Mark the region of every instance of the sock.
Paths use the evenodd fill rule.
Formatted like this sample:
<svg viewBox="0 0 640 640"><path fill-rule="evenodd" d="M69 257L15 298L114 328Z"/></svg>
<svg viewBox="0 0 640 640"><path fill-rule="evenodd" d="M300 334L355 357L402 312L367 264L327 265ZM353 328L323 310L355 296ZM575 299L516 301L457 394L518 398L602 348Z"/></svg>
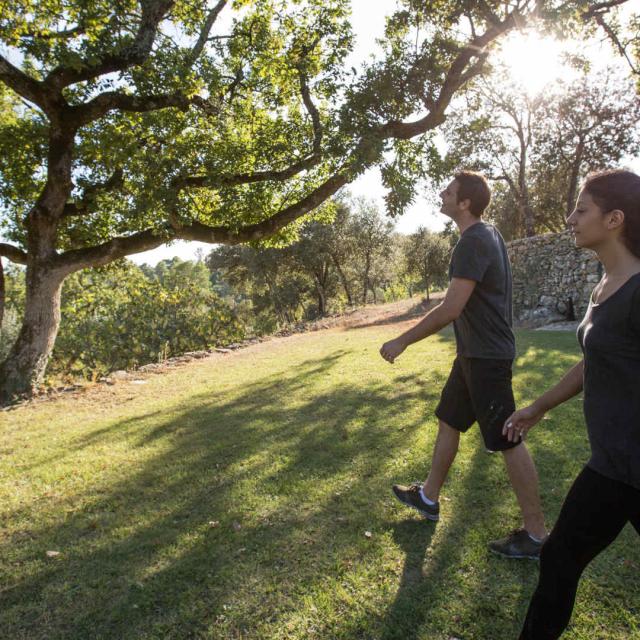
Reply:
<svg viewBox="0 0 640 640"><path fill-rule="evenodd" d="M420 496L427 505L432 506L434 506L438 503L431 500L427 497L425 495L422 488L420 488Z"/></svg>

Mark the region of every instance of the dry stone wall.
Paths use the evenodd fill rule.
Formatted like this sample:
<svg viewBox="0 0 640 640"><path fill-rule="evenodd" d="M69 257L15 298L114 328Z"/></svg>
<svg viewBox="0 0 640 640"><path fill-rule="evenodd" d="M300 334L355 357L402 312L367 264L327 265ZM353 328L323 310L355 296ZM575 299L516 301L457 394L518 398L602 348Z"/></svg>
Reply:
<svg viewBox="0 0 640 640"><path fill-rule="evenodd" d="M593 252L575 247L573 238L569 232L555 234L546 234L513 241L507 244L513 272L513 298L514 318L519 324L527 326L539 326L550 323L577 319L581 319L587 307L591 291L600 278L601 266Z"/></svg>

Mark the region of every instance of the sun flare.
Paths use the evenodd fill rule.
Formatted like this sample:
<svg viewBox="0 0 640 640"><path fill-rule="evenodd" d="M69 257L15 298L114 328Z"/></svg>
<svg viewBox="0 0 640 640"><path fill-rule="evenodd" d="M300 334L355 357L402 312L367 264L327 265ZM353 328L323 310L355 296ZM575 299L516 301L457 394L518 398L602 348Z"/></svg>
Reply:
<svg viewBox="0 0 640 640"><path fill-rule="evenodd" d="M576 72L563 61L563 54L568 52L568 43L560 42L552 38L543 36L534 32L515 32L508 37L503 44L499 57L500 62L506 66L513 80L522 86L529 95L539 94L549 84L557 80L568 80L575 76Z"/></svg>

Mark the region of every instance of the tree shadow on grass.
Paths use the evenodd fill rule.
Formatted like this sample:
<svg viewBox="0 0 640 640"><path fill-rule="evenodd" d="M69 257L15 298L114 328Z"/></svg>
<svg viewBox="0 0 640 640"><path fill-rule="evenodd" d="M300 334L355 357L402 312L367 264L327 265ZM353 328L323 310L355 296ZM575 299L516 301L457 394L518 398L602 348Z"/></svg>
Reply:
<svg viewBox="0 0 640 640"><path fill-rule="evenodd" d="M96 482L88 495L69 496L83 505L66 516L29 523L29 535L12 546L11 562L24 568L2 592L2 625L10 637L55 638L231 637L274 622L256 616L256 608L278 618L298 606L293 604L345 555L350 556L366 524L364 506L371 504L367 489L354 484L356 479L373 475L419 423L402 421L403 431L390 429L425 392L408 379L398 389L384 383L359 387L322 383L343 354L337 353L293 367L281 380L262 379L225 398L203 394L191 400L195 408L166 420L147 415L126 420L75 441L75 447L106 446L125 435L133 448L157 447L152 458L125 471L111 485ZM46 549L60 549L60 558L42 560ZM348 496L341 495L341 481L353 488ZM13 517L30 518L32 512L27 507ZM150 417L158 423L150 428Z"/></svg>
<svg viewBox="0 0 640 640"><path fill-rule="evenodd" d="M507 528L505 502L513 499L500 460L483 453L477 435L470 435L478 449L455 474L439 528L446 532L433 548L433 526L416 520L389 521L383 503L371 498L389 490L394 471L387 463L401 459L425 422L415 409L417 403L435 404L439 388L424 388L424 374L399 373L391 381L342 384L330 380L346 351L293 365L278 379L264 377L236 391L203 393L190 399L191 408L167 417L141 414L72 441L77 451L91 455L91 446L108 447L124 438L132 450L131 464L116 480L98 479L85 491L69 498L82 506L62 517L38 519L30 505L13 515L28 523L29 535L5 544L9 563L20 568L1 593L0 625L7 637L28 639L269 638L279 634L290 637L411 639L455 636L465 640L514 637L537 578L535 567L489 556L485 544ZM347 605L330 589L353 577L359 568L380 562L377 532L388 531L405 555L398 588L382 610ZM556 514L582 450L574 441L578 426L539 434L532 445L549 465L541 479L543 499ZM546 385L544 363L520 372L536 394ZM44 561L45 549L60 549L62 556ZM137 452L153 452L137 463ZM360 585L360 599L372 594ZM375 531L371 541L363 535L365 530ZM311 601L319 606L319 614L310 610ZM562 488L555 487L562 469Z"/></svg>
<svg viewBox="0 0 640 640"><path fill-rule="evenodd" d="M445 529L435 547L430 547L434 525L423 522L401 522L394 529L394 539L406 554L402 576L395 599L381 620L381 640L415 640L419 638L459 638L463 640L474 638L506 638L512 636L513 621L495 597L494 577L496 569L508 575L515 571L518 582L529 584L536 569L526 564L511 565L490 555L486 547L488 540L505 526L498 517L499 506L511 499L509 486L494 487L490 472L492 465L502 465L503 461L487 454L481 447L477 448L465 467L460 486L444 511L442 520L436 525ZM513 606L514 596L522 601L526 596L520 587L509 595ZM489 636L486 627L486 620L493 621Z"/></svg>

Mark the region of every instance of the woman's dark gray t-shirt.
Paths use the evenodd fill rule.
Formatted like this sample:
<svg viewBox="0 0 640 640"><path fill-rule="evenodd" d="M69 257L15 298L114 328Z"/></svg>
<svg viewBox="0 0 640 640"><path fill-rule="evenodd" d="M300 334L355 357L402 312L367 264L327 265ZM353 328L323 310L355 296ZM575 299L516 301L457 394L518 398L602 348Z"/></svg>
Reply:
<svg viewBox="0 0 640 640"><path fill-rule="evenodd" d="M577 335L584 354L584 411L592 453L588 466L600 474L640 489L640 273L633 276L612 295L599 304L590 303L584 318L578 329Z"/></svg>

